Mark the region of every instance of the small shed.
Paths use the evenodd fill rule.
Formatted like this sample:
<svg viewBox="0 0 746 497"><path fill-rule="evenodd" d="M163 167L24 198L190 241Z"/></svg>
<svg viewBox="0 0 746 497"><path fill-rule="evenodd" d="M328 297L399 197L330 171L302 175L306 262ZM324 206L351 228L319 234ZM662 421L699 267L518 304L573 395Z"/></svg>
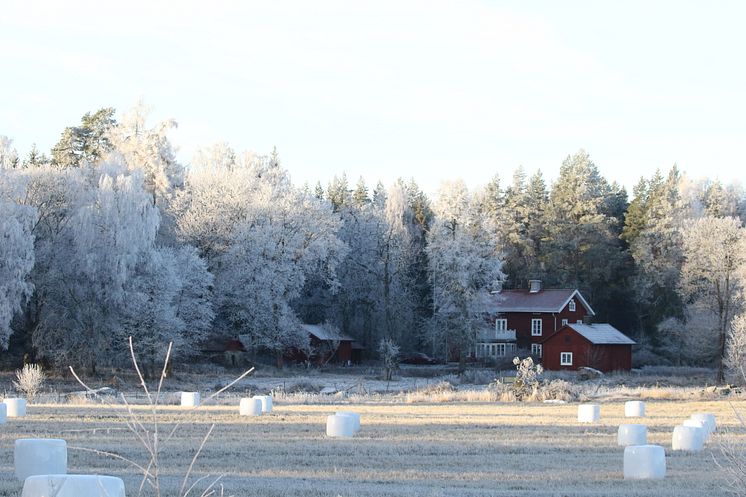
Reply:
<svg viewBox="0 0 746 497"><path fill-rule="evenodd" d="M605 372L614 371L627 371L631 369L632 363L632 346L635 342L609 324L604 323L592 324L573 323L565 325L542 342L542 366L548 370L576 370L581 367L591 367Z"/></svg>
<svg viewBox="0 0 746 497"><path fill-rule="evenodd" d="M311 349L311 355L309 356L303 352L295 349L286 354L288 358L297 362L309 361L321 365L331 362L336 363L347 364L359 362L362 348L354 339L335 330L322 325L302 324L301 327L309 336L309 340Z"/></svg>

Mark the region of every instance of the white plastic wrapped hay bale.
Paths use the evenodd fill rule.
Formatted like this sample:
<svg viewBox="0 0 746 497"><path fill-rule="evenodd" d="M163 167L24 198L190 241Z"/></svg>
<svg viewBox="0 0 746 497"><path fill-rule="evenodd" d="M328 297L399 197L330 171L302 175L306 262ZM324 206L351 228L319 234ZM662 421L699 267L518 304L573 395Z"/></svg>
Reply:
<svg viewBox="0 0 746 497"><path fill-rule="evenodd" d="M361 427L360 418L360 414L354 412L348 411L338 411L337 410L336 415L344 415L349 416L353 418L354 428L354 432L356 433L360 431L360 425Z"/></svg>
<svg viewBox="0 0 746 497"><path fill-rule="evenodd" d="M26 415L26 400L21 398L6 398L3 402L7 409L6 413L7 417L22 417Z"/></svg>
<svg viewBox="0 0 746 497"><path fill-rule="evenodd" d="M703 442L707 442L710 436L710 433L705 425L704 421L700 420L686 419L682 424L682 426L702 429L703 437Z"/></svg>
<svg viewBox="0 0 746 497"><path fill-rule="evenodd" d="M675 451L690 451L697 452L703 449L706 436L706 432L704 427L700 427L679 425L674 428L672 439L672 449Z"/></svg>
<svg viewBox="0 0 746 497"><path fill-rule="evenodd" d="M199 392L181 392L181 407L198 407L200 404L200 396Z"/></svg>
<svg viewBox="0 0 746 497"><path fill-rule="evenodd" d="M67 446L65 440L59 439L38 439L29 438L15 440L14 455L15 476L18 480L23 481L29 476L38 475L67 474Z"/></svg>
<svg viewBox="0 0 746 497"><path fill-rule="evenodd" d="M716 431L716 419L714 415L710 413L695 413L690 416L690 419L694 421L702 421L705 428L708 432L710 434Z"/></svg>
<svg viewBox="0 0 746 497"><path fill-rule="evenodd" d="M600 417L600 405L596 404L582 404L578 406L578 422L591 423L599 421Z"/></svg>
<svg viewBox="0 0 746 497"><path fill-rule="evenodd" d="M326 434L330 437L353 437L355 430L355 422L353 416L335 414L327 416Z"/></svg>
<svg viewBox="0 0 746 497"><path fill-rule="evenodd" d="M262 403L260 399L256 398L242 398L240 401L239 411L241 416L260 416L262 413Z"/></svg>
<svg viewBox="0 0 746 497"><path fill-rule="evenodd" d="M638 424L621 424L618 429L618 446L643 445L647 444L647 429L646 425Z"/></svg>
<svg viewBox="0 0 746 497"><path fill-rule="evenodd" d="M22 497L126 497L124 483L120 478L108 476L90 475L39 475L27 477L23 486Z"/></svg>
<svg viewBox="0 0 746 497"><path fill-rule="evenodd" d="M0 403L0 424L6 423L7 419L7 407L4 403Z"/></svg>
<svg viewBox="0 0 746 497"><path fill-rule="evenodd" d="M665 454L663 447L656 445L634 445L625 447L624 456L624 470L623 468L624 479L661 479L665 478L666 469Z"/></svg>
<svg viewBox="0 0 746 497"><path fill-rule="evenodd" d="M273 404L272 397L268 395L264 395L260 396L254 396L253 398L261 400L261 405L262 413L271 413L273 408Z"/></svg>
<svg viewBox="0 0 746 497"><path fill-rule="evenodd" d="M645 417L645 403L641 401L629 401L625 403L625 417Z"/></svg>

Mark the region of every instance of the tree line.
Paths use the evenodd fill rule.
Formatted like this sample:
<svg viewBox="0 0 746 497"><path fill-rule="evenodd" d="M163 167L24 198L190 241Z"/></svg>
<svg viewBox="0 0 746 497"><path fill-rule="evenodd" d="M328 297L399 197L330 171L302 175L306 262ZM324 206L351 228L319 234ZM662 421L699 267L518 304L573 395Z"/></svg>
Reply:
<svg viewBox="0 0 746 497"><path fill-rule="evenodd" d="M352 186L344 174L325 185L294 185L275 150L267 156L236 152L224 143L199 150L188 165L179 164L167 136L171 121L148 125L146 109L141 104L117 120L112 107L84 115L79 125L66 128L48 156L34 147L21 159L7 137L0 137L0 345L61 366L70 364L90 370L122 362L124 338L133 336L142 354L153 367L161 358L163 342L174 341L176 357L187 358L211 335L240 337L244 345L280 358L286 348L310 349L299 323L323 323L357 339L372 357L382 339L389 339L406 350L423 350L443 358L451 348L466 353L485 322L482 303L486 291L526 287L530 279L542 279L545 287L579 288L597 311L597 320L613 324L642 344L636 356L649 363L718 366L738 363L738 330L744 303L746 194L741 186L708 179L692 180L675 167L640 179L630 197L623 187L604 178L585 150L569 155L561 164L558 179L548 186L540 171L529 177L519 166L510 178L494 177L487 185L470 191L462 181L445 182L433 200L412 180L369 188L362 179Z"/></svg>

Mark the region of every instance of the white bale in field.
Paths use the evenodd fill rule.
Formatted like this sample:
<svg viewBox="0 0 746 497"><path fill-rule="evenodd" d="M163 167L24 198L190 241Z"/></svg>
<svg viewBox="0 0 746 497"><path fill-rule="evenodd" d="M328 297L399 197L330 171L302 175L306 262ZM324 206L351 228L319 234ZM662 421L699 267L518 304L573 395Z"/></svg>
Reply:
<svg viewBox="0 0 746 497"><path fill-rule="evenodd" d="M124 484L122 479L110 476L88 475L37 475L26 478L21 497L126 497Z"/></svg>
<svg viewBox="0 0 746 497"><path fill-rule="evenodd" d="M181 392L181 406L186 407L196 407L200 405L200 396L199 392Z"/></svg>
<svg viewBox="0 0 746 497"><path fill-rule="evenodd" d="M357 413L349 411L338 411L337 410L336 415L340 415L349 416L353 418L354 432L356 433L360 431L360 415Z"/></svg>
<svg viewBox="0 0 746 497"><path fill-rule="evenodd" d="M30 438L15 440L14 455L15 475L18 480L23 481L29 476L38 475L67 474L67 446L65 440L59 439L39 439Z"/></svg>
<svg viewBox="0 0 746 497"><path fill-rule="evenodd" d="M6 423L7 413L7 407L4 403L0 403L0 424Z"/></svg>
<svg viewBox="0 0 746 497"><path fill-rule="evenodd" d="M634 445L625 447L623 468L624 479L661 479L665 478L666 469L665 454L663 447L656 445Z"/></svg>
<svg viewBox="0 0 746 497"><path fill-rule="evenodd" d="M689 427L698 428L702 429L703 437L703 442L705 442L709 439L710 433L706 426L704 421L698 420L686 419L682 424L682 426Z"/></svg>
<svg viewBox="0 0 746 497"><path fill-rule="evenodd" d="M622 446L639 445L643 445L647 444L647 429L646 425L638 424L621 424L618 429L618 445Z"/></svg>
<svg viewBox="0 0 746 497"><path fill-rule="evenodd" d="M600 418L600 405L596 404L582 404L578 406L578 422L583 422L590 423L598 421Z"/></svg>
<svg viewBox="0 0 746 497"><path fill-rule="evenodd" d="M354 418L347 415L335 415L337 414L327 416L326 435L332 437L353 437L355 431L354 428Z"/></svg>
<svg viewBox="0 0 746 497"><path fill-rule="evenodd" d="M272 397L268 395L261 396L254 396L253 398L261 400L261 405L262 413L271 413L273 406Z"/></svg>
<svg viewBox="0 0 746 497"><path fill-rule="evenodd" d="M22 417L26 415L26 400L21 398L6 398L3 402L6 407L7 411L6 413L7 417Z"/></svg>
<svg viewBox="0 0 746 497"><path fill-rule="evenodd" d="M672 449L676 451L680 450L687 451L702 451L706 437L706 431L704 427L700 427L679 425L674 428L672 439Z"/></svg>
<svg viewBox="0 0 746 497"><path fill-rule="evenodd" d="M645 417L645 403L641 401L627 401L625 404L625 417Z"/></svg>
<svg viewBox="0 0 746 497"><path fill-rule="evenodd" d="M242 398L240 401L239 411L241 416L260 416L262 413L262 403L260 399L256 398Z"/></svg>
<svg viewBox="0 0 746 497"><path fill-rule="evenodd" d="M706 430L711 434L716 431L716 419L714 415L710 413L695 413L690 416L690 419L696 421L702 421Z"/></svg>

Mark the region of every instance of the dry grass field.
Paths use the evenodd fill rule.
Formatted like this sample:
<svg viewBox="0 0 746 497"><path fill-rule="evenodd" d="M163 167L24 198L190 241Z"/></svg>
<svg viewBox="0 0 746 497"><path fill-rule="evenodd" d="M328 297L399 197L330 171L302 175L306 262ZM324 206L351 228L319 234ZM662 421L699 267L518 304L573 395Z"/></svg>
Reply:
<svg viewBox="0 0 746 497"><path fill-rule="evenodd" d="M736 430L730 436L746 439L738 430L732 407L746 409L746 403L662 401L647 402L649 441L667 448L667 478L663 481L623 481L622 476L622 448L615 445L618 424L636 421L624 417L624 402L602 402L602 422L585 426L576 422L577 404L537 404L470 402L408 404L380 401L357 404L311 405L276 403L274 413L257 418L239 417L237 406L207 406L193 412L174 406L162 407L160 418L165 426L182 421L178 435L164 451L160 467L170 494L174 494L196 448L211 423L217 424L194 471L196 476L224 474L225 495L241 496L590 496L637 496L672 497L726 495L724 475L713 458L718 456L717 434L702 454L671 452L671 430L691 413L701 411L716 413L720 428ZM95 405L44 404L29 406L28 416L0 424L0 496L20 496L22 485L13 478L13 442L18 437L57 437L66 439L69 445L116 452L139 462L146 462L145 454L111 408ZM69 450L69 472L109 474L124 477L129 497L137 495L139 477L123 462L80 451ZM358 411L362 416L362 431L355 439L343 440L325 437L325 416L338 409Z"/></svg>

